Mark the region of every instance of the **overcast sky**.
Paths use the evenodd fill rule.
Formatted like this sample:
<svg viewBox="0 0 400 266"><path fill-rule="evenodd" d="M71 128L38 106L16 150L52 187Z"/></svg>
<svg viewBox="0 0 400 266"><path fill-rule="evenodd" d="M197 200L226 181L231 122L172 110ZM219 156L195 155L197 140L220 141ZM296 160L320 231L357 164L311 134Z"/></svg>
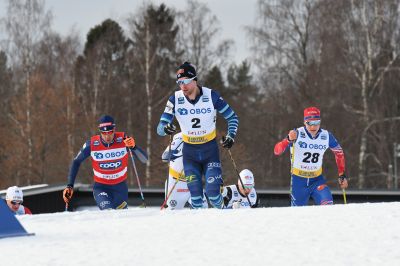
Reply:
<svg viewBox="0 0 400 266"><path fill-rule="evenodd" d="M111 18L117 21L122 25L129 14L133 14L145 2L142 0L51 0L46 0L46 7L52 10L54 16L53 25L53 29L57 32L63 35L68 34L73 27L81 36L83 44L86 35L91 28L99 24L106 18ZM249 45L244 28L244 26L253 25L255 18L256 6L257 0L198 0L201 2L206 3L211 10L213 14L217 16L222 30L221 35L221 39L231 39L236 43L232 54L237 64L246 58L250 56ZM182 11L186 6L186 0L152 0L154 4L164 3L169 7L174 7ZM6 0L0 0L1 4L0 8L4 10Z"/></svg>

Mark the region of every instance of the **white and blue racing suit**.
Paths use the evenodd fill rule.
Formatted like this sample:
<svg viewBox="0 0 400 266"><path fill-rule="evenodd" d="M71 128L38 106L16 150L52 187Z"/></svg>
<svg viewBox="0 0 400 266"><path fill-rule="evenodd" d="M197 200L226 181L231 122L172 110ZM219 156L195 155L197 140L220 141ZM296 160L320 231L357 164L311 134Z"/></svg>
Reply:
<svg viewBox="0 0 400 266"><path fill-rule="evenodd" d="M185 177L191 196L192 206L200 209L203 205L203 193L202 176L205 175L205 188L206 194L211 204L216 208L222 208L223 202L221 191L223 184L222 173L218 145L216 139L216 114L217 110L227 121L228 125L228 134L233 140L236 135L239 121L237 116L230 106L224 101L216 91L205 87L199 87L201 93L193 100L188 99L181 90L176 91L169 99L162 115L156 132L161 136L165 136L164 128L166 124L172 123L174 116L178 120L182 133L183 143L183 161Z"/></svg>

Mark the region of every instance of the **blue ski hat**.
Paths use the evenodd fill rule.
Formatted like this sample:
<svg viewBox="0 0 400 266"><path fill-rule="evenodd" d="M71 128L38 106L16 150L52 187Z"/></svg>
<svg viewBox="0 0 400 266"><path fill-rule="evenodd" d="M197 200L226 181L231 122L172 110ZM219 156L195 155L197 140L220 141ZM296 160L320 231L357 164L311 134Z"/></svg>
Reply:
<svg viewBox="0 0 400 266"><path fill-rule="evenodd" d="M104 115L102 116L101 116L98 122L99 122L99 126L98 127L100 131L110 131L114 129L115 127L114 118L108 115Z"/></svg>

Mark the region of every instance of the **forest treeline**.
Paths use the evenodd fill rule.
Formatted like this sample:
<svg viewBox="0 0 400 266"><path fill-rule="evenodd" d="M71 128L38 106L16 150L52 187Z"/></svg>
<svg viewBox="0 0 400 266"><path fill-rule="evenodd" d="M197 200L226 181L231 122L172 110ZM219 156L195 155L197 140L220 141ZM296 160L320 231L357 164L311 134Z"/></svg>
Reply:
<svg viewBox="0 0 400 266"><path fill-rule="evenodd" d="M332 132L343 148L346 156L346 173L350 179L350 189L394 189L394 143L400 143L400 39L399 0L355 0L306 0L258 1L256 21L247 27L245 37L251 44L251 57L239 64L232 60L234 41L218 39L221 29L210 8L200 1L190 0L180 11L166 5L145 4L122 21L107 19L92 27L83 42L75 31L63 36L52 29L52 15L43 0L8 0L5 14L1 21L2 29L0 59L0 168L2 173L0 189L11 185L64 184L72 160L86 140L97 133L97 119L103 114L110 114L116 119L117 129L134 136L138 145L146 150L150 158L147 165L137 164L142 184L147 187L162 187L167 176L167 166L160 158L170 139L158 137L156 127L169 95L176 89L175 74L177 67L184 61L189 61L196 66L200 84L217 90L238 114L240 121L238 133L232 153L239 168L248 168L254 172L258 188L288 188L290 181L289 153L276 157L273 152L274 144L287 136L288 130L302 125L304 107L316 106L321 109L322 127ZM336 184L337 172L333 154L327 150L324 161L324 172L330 185ZM237 177L227 153L221 148L224 183L234 183ZM90 159L81 166L77 182L92 183ZM226 133L226 124L223 118L218 117L218 139ZM135 185L135 178L130 171L130 184Z"/></svg>

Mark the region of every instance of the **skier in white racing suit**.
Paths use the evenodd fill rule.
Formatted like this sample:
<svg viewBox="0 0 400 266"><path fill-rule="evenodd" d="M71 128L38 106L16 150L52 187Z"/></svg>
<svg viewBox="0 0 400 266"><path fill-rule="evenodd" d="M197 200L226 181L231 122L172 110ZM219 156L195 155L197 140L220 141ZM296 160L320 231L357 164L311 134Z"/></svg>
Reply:
<svg viewBox="0 0 400 266"><path fill-rule="evenodd" d="M255 184L254 179L254 175L249 169L245 169L240 172L240 178L243 184L238 180L238 184L236 185L225 186L223 190L222 194L224 201L224 207L229 209L230 208L236 209L239 208L253 208L258 207L259 203L259 199L256 191L254 187ZM249 204L248 198L251 202Z"/></svg>
<svg viewBox="0 0 400 266"><path fill-rule="evenodd" d="M188 202L191 206L190 193L187 184L184 172L183 165L182 152L183 144L182 133L180 132L175 134L171 143L171 155L170 152L170 146L167 147L162 155L162 159L165 163L170 161L169 170L169 176L165 183L165 197L169 196L166 204L170 210L179 209L183 209ZM207 198L203 195L203 208L208 208Z"/></svg>

